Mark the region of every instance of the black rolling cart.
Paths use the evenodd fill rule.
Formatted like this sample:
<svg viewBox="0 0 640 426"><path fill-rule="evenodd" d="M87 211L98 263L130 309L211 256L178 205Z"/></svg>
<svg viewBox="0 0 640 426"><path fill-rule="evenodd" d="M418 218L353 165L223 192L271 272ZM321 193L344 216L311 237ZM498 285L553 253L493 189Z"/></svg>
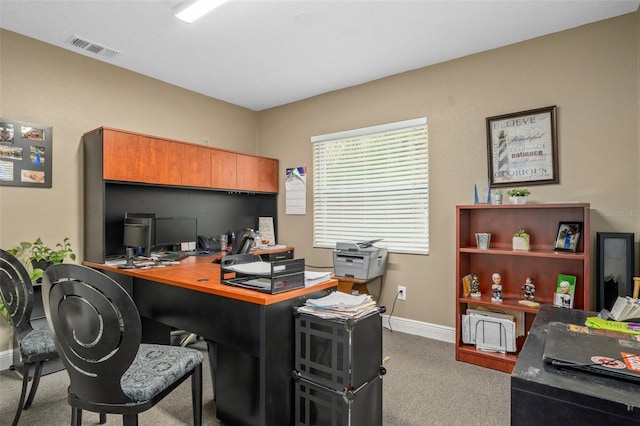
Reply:
<svg viewBox="0 0 640 426"><path fill-rule="evenodd" d="M387 308L380 307L363 317L355 319L326 319L294 309L296 345L295 354L295 369L292 374L295 382L295 424L302 426L367 426L382 425L382 376L387 372L382 365L382 314Z"/></svg>

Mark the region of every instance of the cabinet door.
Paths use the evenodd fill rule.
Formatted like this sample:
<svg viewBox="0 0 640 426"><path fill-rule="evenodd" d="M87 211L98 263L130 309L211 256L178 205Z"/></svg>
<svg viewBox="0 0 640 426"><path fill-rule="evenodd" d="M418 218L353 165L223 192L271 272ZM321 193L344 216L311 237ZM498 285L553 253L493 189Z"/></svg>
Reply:
<svg viewBox="0 0 640 426"><path fill-rule="evenodd" d="M211 187L211 148L186 144L182 144L180 148L181 150L181 184L185 186L207 187Z"/></svg>
<svg viewBox="0 0 640 426"><path fill-rule="evenodd" d="M277 160L265 158L261 158L259 161L259 190L262 192L278 193L279 187L279 161Z"/></svg>
<svg viewBox="0 0 640 426"><path fill-rule="evenodd" d="M236 170L237 166L236 158L236 154L231 152L213 149L210 154L211 162L211 185L213 188L228 189L237 190Z"/></svg>
<svg viewBox="0 0 640 426"><path fill-rule="evenodd" d="M148 183L161 184L180 185L181 181L180 160L180 144L163 140L147 138L148 147L140 159L143 165L144 175L144 181Z"/></svg>
<svg viewBox="0 0 640 426"><path fill-rule="evenodd" d="M110 180L140 182L144 182L142 157L143 153L147 151L147 145L148 141L146 137L128 133L123 133L105 129L103 132L103 180Z"/></svg>
<svg viewBox="0 0 640 426"><path fill-rule="evenodd" d="M260 159L257 157L247 155L239 154L237 156L237 189L249 191L260 191L260 172L259 174Z"/></svg>

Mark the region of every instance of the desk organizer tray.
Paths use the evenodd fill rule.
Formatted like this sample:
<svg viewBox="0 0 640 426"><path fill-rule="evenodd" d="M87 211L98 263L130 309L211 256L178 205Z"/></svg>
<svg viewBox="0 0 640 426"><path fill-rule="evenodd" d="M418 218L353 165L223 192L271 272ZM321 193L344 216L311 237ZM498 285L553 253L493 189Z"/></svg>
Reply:
<svg viewBox="0 0 640 426"><path fill-rule="evenodd" d="M260 257L252 254L224 255L220 262L220 283L250 289L270 294L274 294L304 287L305 283L304 268L304 259L296 259L268 262L263 262Z"/></svg>

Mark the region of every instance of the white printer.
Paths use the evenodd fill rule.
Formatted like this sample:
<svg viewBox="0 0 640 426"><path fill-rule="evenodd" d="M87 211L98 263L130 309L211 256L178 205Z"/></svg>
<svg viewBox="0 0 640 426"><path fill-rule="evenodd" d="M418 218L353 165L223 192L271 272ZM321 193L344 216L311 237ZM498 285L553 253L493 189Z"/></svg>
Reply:
<svg viewBox="0 0 640 426"><path fill-rule="evenodd" d="M386 269L387 257L387 249L373 246L374 243L381 240L374 240L363 242L338 242L333 253L334 267L334 272L336 276L368 280L383 275Z"/></svg>

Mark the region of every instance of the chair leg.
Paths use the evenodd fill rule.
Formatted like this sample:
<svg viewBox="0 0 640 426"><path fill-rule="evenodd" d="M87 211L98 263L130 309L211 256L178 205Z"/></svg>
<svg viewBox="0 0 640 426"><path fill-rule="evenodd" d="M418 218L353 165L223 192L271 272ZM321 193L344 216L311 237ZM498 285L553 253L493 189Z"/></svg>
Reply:
<svg viewBox="0 0 640 426"><path fill-rule="evenodd" d="M78 408L72 407L71 426L81 426L82 422L82 410Z"/></svg>
<svg viewBox="0 0 640 426"><path fill-rule="evenodd" d="M24 406L24 410L27 410L31 405L34 399L36 392L38 388L42 372L44 361L40 361L35 364L35 369L31 386L31 391L30 389L29 395L26 402Z"/></svg>
<svg viewBox="0 0 640 426"><path fill-rule="evenodd" d="M24 362L23 369L23 380L21 393L16 413L12 422L12 426L16 426L19 420L23 409L27 387L28 387L30 365Z"/></svg>
<svg viewBox="0 0 640 426"><path fill-rule="evenodd" d="M137 426L138 424L138 418L137 414L126 414L124 415L123 416L123 426Z"/></svg>
<svg viewBox="0 0 640 426"><path fill-rule="evenodd" d="M202 364L200 364L194 368L191 379L192 385L192 402L193 406L194 426L201 426L202 422Z"/></svg>
<svg viewBox="0 0 640 426"><path fill-rule="evenodd" d="M100 417L99 424L105 424L106 422L106 413L99 413L99 419Z"/></svg>

